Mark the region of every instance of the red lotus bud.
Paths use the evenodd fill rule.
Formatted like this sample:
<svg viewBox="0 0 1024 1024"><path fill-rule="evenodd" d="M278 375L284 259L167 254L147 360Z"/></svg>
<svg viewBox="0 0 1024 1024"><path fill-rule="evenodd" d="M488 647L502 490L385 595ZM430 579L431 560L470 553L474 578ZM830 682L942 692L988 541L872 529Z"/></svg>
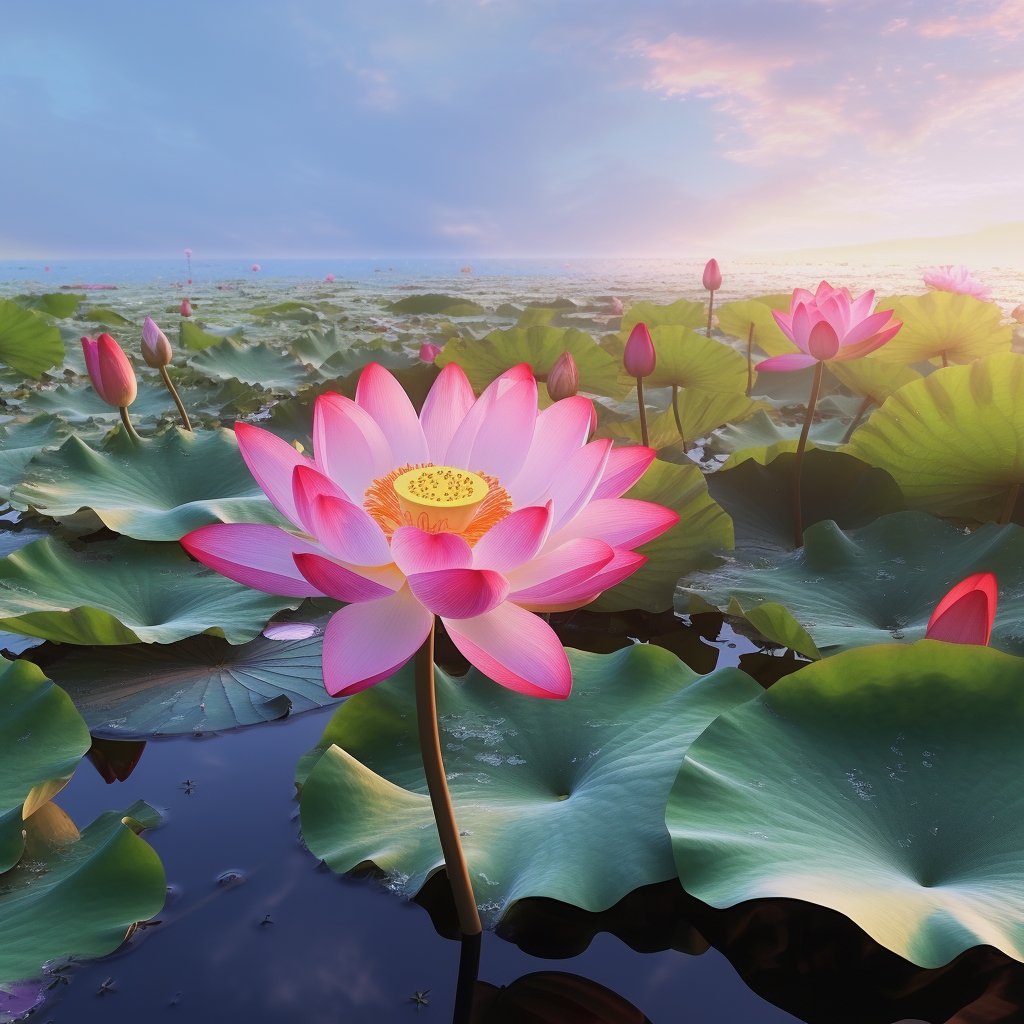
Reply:
<svg viewBox="0 0 1024 1024"><path fill-rule="evenodd" d="M716 259L710 259L705 266L703 274L703 285L706 290L713 291L720 289L722 282L722 275Z"/></svg>
<svg viewBox="0 0 1024 1024"><path fill-rule="evenodd" d="M137 384L134 371L128 358L118 344L109 334L103 333L97 339L81 338L87 369L94 389L103 400L114 407L125 408L133 402L137 395Z"/></svg>
<svg viewBox="0 0 1024 1024"><path fill-rule="evenodd" d="M576 395L579 389L579 374L577 366L570 352L563 352L547 375L546 386L548 394L552 401L556 401Z"/></svg>
<svg viewBox="0 0 1024 1024"><path fill-rule="evenodd" d="M649 376L654 370L656 363L656 355L650 332L646 324L639 321L633 328L625 347L624 356L624 366L628 375L637 378Z"/></svg>
<svg viewBox="0 0 1024 1024"><path fill-rule="evenodd" d="M193 314L191 305L189 299L186 298L181 301L180 308L180 315L183 317L191 317Z"/></svg>
<svg viewBox="0 0 1024 1024"><path fill-rule="evenodd" d="M430 364L434 363L437 357L442 351L441 347L429 342L421 344L419 351L419 358L422 362Z"/></svg>

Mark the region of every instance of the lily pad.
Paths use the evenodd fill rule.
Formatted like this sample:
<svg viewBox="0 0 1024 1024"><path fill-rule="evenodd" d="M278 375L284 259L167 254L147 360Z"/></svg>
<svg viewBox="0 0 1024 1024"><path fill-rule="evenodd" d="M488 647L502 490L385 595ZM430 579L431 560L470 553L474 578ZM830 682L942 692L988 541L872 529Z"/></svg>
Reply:
<svg viewBox="0 0 1024 1024"><path fill-rule="evenodd" d="M844 913L880 943L923 968L941 967L972 946L989 945L1024 961L1024 809L1019 781L1024 770L1024 660L981 647L924 641L910 647L874 646L813 664L778 682L758 699L725 713L690 747L669 799L667 818L680 878L687 892L720 909L751 899L782 897L819 904Z"/></svg>
<svg viewBox="0 0 1024 1024"><path fill-rule="evenodd" d="M845 451L892 474L903 492L909 507L969 520L990 521L1003 515L1008 501L1012 510L1017 488L1024 478L1024 355L1006 352L963 366L951 366L908 384L889 397L856 432Z"/></svg>
<svg viewBox="0 0 1024 1024"><path fill-rule="evenodd" d="M724 333L740 340L746 345L751 325L754 329L753 339L754 352L760 357L760 351L772 356L798 351L796 346L780 329L772 314L772 310L789 310L790 296L766 296L759 298L726 303L716 308L719 329Z"/></svg>
<svg viewBox="0 0 1024 1024"><path fill-rule="evenodd" d="M621 397L628 393L628 385L619 381L619 362L600 347L589 334L576 329L547 326L494 330L481 340L460 337L449 340L435 362L439 369L451 362L456 362L463 368L476 391L480 392L495 378L513 365L529 363L538 379L544 380L560 356L566 351L571 354L578 367L581 392Z"/></svg>
<svg viewBox="0 0 1024 1024"><path fill-rule="evenodd" d="M652 302L644 301L633 304L624 313L621 320L621 330L627 335L636 323L643 322L651 329L664 325L675 325L691 328L696 328L707 324L707 308L705 304L684 299L680 299L673 303L665 305L659 305Z"/></svg>
<svg viewBox="0 0 1024 1024"><path fill-rule="evenodd" d="M64 354L64 348L59 331L46 317L25 308L12 300L0 299L0 362L29 377L37 378L50 368L61 364Z"/></svg>
<svg viewBox="0 0 1024 1024"><path fill-rule="evenodd" d="M761 406L741 393L706 392L695 389L688 389L679 393L678 404L683 433L688 441L702 437L723 424L740 421L757 413ZM669 408L655 417L648 410L648 424L650 445L657 449L681 444L680 435L673 410ZM600 428L601 436L626 439L639 444L643 437L636 409L629 419L608 422Z"/></svg>
<svg viewBox="0 0 1024 1024"><path fill-rule="evenodd" d="M783 453L766 464L753 459L709 475L707 479L710 494L727 512L734 522L737 557L754 564L773 559L778 552L789 551L793 548L792 478L796 454ZM843 530L864 526L887 514L905 510L906 504L895 481L885 472L844 454L813 448L806 451L802 476L802 507L804 528L823 520L834 520Z"/></svg>
<svg viewBox="0 0 1024 1024"><path fill-rule="evenodd" d="M246 384L259 385L266 389L291 392L307 380L305 368L287 354L264 343L247 346L228 338L220 341L217 345L207 348L189 360L189 366L211 379L220 380L236 379Z"/></svg>
<svg viewBox="0 0 1024 1024"><path fill-rule="evenodd" d="M31 414L45 412L78 426L88 425L92 420L106 428L120 422L119 410L106 403L91 386L74 386L60 385L50 390L34 392L26 399L21 408ZM129 413L136 426L141 422L173 417L177 414L170 396L161 387L139 388L138 396L129 409Z"/></svg>
<svg viewBox="0 0 1024 1024"><path fill-rule="evenodd" d="M934 290L923 295L898 297L879 301L878 308L891 308L904 325L895 336L877 351L876 358L884 361L908 363L921 362L944 355L949 362L968 363L995 353L1009 351L1012 339L1012 327L1002 323L1002 311L996 303L983 301L970 295Z"/></svg>
<svg viewBox="0 0 1024 1024"><path fill-rule="evenodd" d="M193 351L201 351L222 343L225 338L224 333L203 330L199 325L190 319L182 318L179 327L179 342L183 348ZM241 328L237 328L232 331L232 336L241 336L242 332Z"/></svg>
<svg viewBox="0 0 1024 1024"><path fill-rule="evenodd" d="M594 911L604 910L635 888L673 876L663 810L668 789L687 746L719 713L758 694L759 685L735 668L699 677L668 652L652 646L635 645L606 656L568 651L576 683L567 702L534 701L497 686L474 670L459 682L438 671L438 710L450 789L475 890L484 916L494 924L516 899L542 895ZM302 832L311 851L340 873L370 861L389 875L392 889L412 896L443 863L420 760L411 674L408 670L348 700L332 719L318 749L300 764Z"/></svg>
<svg viewBox="0 0 1024 1024"><path fill-rule="evenodd" d="M36 665L20 660L12 662L0 657L0 874L9 870L20 858L23 847L23 808L33 791L47 786L55 793L68 780L90 747L89 730L67 693L48 679ZM34 808L29 804L25 818Z"/></svg>
<svg viewBox="0 0 1024 1024"><path fill-rule="evenodd" d="M954 584L975 572L991 571L997 574L1001 596L990 645L1017 654L1024 654L1024 527L987 525L969 534L941 520L914 511L885 516L862 529L846 532L829 520L806 529L804 549L777 558L772 564L739 562L686 578L682 600L689 611L726 610L730 599L747 605L768 600L785 606L825 653L892 640L915 640L923 637L935 606Z"/></svg>
<svg viewBox="0 0 1024 1024"><path fill-rule="evenodd" d="M655 460L640 479L623 497L654 502L679 512L680 521L661 536L635 549L648 557L647 563L618 585L602 594L588 609L606 612L636 609L652 612L664 611L672 607L675 589L679 578L697 568L711 566L721 561L719 553L732 547L734 538L732 520L710 495L702 472L694 465L682 466Z"/></svg>
<svg viewBox="0 0 1024 1024"><path fill-rule="evenodd" d="M725 464L731 468L752 460L762 465L768 464L783 451L795 451L803 424L780 424L762 409L756 407L754 412L741 423L732 423L717 431L711 447L717 451L730 452L730 460ZM813 423L808 436L811 447L829 449L839 447L847 428L847 423L834 419L826 419Z"/></svg>
<svg viewBox="0 0 1024 1024"><path fill-rule="evenodd" d="M178 540L189 531L214 522L253 522L286 525L241 458L233 430L193 431L173 429L155 438L133 442L121 431L111 436L103 446L94 448L73 435L58 450L35 457L10 499L18 508L32 507L47 516L62 517L84 508L91 508L109 529L139 540Z"/></svg>
<svg viewBox="0 0 1024 1024"><path fill-rule="evenodd" d="M13 300L25 309L42 312L61 320L75 313L86 297L85 293L80 294L65 292L15 296Z"/></svg>
<svg viewBox="0 0 1024 1024"><path fill-rule="evenodd" d="M156 813L141 801L122 812L106 812L80 834L69 817L52 804L26 821L29 850L20 864L0 877L0 918L5 923L0 941L0 983L39 975L42 964L56 958L103 956L119 947L135 923L150 918L162 908L166 893L166 874L155 851L135 833Z"/></svg>
<svg viewBox="0 0 1024 1024"><path fill-rule="evenodd" d="M883 361L877 354L843 362L831 362L828 366L829 371L846 387L856 394L871 398L875 404L880 405L892 394L901 387L922 377L918 371L908 366L896 366L892 363Z"/></svg>
<svg viewBox="0 0 1024 1024"><path fill-rule="evenodd" d="M651 332L657 358L655 370L644 382L652 387L676 386L704 391L745 395L747 380L746 359L728 345L697 333L691 329L674 325L664 325L653 328Z"/></svg>
<svg viewBox="0 0 1024 1024"><path fill-rule="evenodd" d="M236 583L189 559L179 545L150 543L121 538L114 541L92 543L79 552L54 539L39 540L0 560L0 628L64 643L107 645L171 642L202 633L224 637L237 645L253 639L277 610L297 607L297 601L256 591Z"/></svg>
<svg viewBox="0 0 1024 1024"><path fill-rule="evenodd" d="M31 420L12 423L0 427L0 500L9 501L11 489L21 480L28 465L46 446L58 443L61 435L60 424L52 416L41 414Z"/></svg>
<svg viewBox="0 0 1024 1024"><path fill-rule="evenodd" d="M103 326L116 328L131 324L130 320L108 306L99 305L85 309L80 315L79 319L99 324Z"/></svg>
<svg viewBox="0 0 1024 1024"><path fill-rule="evenodd" d="M318 631L304 640L271 640L261 636L248 643L235 646L215 637L198 636L155 650L151 645L134 645L111 650L76 649L60 660L58 676L94 735L112 737L141 736L218 731L261 723L337 702L327 695L321 675L322 633Z"/></svg>
<svg viewBox="0 0 1024 1024"><path fill-rule="evenodd" d="M466 298L434 293L414 294L388 304L387 308L392 312L411 314L429 314L451 316L469 316L482 314L486 312L482 306Z"/></svg>

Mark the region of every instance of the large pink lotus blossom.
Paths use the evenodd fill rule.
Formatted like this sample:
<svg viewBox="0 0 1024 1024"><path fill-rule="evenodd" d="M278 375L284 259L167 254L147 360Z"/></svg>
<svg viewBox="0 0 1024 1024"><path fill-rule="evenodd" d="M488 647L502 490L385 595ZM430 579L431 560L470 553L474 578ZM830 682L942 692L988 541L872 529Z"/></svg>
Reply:
<svg viewBox="0 0 1024 1024"><path fill-rule="evenodd" d="M757 370L778 371L798 370L811 366L816 362L844 361L860 357L879 348L894 336L902 326L902 322L894 319L891 309L872 313L874 291L868 291L854 300L847 288L836 289L823 280L814 293L798 288L794 290L788 314L772 310L779 328L801 351L772 357L757 364Z"/></svg>
<svg viewBox="0 0 1024 1024"><path fill-rule="evenodd" d="M242 456L267 496L292 524L291 530L260 524L214 524L191 532L181 542L195 558L238 582L273 593L299 597L325 596L348 603L333 615L325 631L323 661L326 687L334 695L353 694L391 675L414 655L439 615L455 645L473 665L500 684L529 695L564 698L572 687L570 669L563 647L549 625L534 613L579 608L621 581L647 560L631 549L661 534L678 520L677 514L656 504L620 497L639 479L655 455L648 447L613 448L607 439L588 442L592 401L576 395L537 413L537 382L526 363L506 371L476 399L463 369L452 363L442 369L418 416L403 389L387 370L373 363L362 371L354 401L337 394L322 395L315 404L312 459L264 429L240 423L235 429Z"/></svg>
<svg viewBox="0 0 1024 1024"><path fill-rule="evenodd" d="M942 265L925 270L922 275L924 283L929 289L961 294L971 295L983 301L989 301L991 297L991 288L975 278L966 266Z"/></svg>

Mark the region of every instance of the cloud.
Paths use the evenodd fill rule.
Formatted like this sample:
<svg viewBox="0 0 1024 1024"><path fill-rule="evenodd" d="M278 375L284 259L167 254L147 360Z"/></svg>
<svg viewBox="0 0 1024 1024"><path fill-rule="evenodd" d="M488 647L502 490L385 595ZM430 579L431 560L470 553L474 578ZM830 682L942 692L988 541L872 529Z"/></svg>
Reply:
<svg viewBox="0 0 1024 1024"><path fill-rule="evenodd" d="M964 12L926 20L920 23L916 28L917 33L925 38L942 39L954 37L966 37L987 36L1006 43L1014 42L1024 37L1024 0L999 0L995 3L974 0L970 3L960 3L956 6Z"/></svg>

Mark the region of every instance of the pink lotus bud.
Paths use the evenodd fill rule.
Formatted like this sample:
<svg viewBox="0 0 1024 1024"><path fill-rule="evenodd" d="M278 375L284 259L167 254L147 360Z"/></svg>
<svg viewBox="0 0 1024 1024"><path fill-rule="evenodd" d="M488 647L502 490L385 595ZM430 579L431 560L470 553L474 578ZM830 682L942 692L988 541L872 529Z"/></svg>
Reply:
<svg viewBox="0 0 1024 1024"><path fill-rule="evenodd" d="M925 638L957 643L984 645L988 644L995 615L998 598L997 582L993 573L986 572L971 575L952 588L939 603L929 621Z"/></svg>
<svg viewBox="0 0 1024 1024"><path fill-rule="evenodd" d="M442 351L441 347L429 342L421 344L419 351L419 358L422 362L430 364L434 363L437 357Z"/></svg>
<svg viewBox="0 0 1024 1024"><path fill-rule="evenodd" d="M570 352L563 352L547 375L546 386L548 394L552 401L557 401L576 395L579 389L579 374L577 366Z"/></svg>
<svg viewBox="0 0 1024 1024"><path fill-rule="evenodd" d="M335 274L328 272L325 277L325 281L328 283L333 283L335 280Z"/></svg>
<svg viewBox="0 0 1024 1024"><path fill-rule="evenodd" d="M624 366L628 375L637 378L649 376L654 370L656 365L656 355L650 332L646 324L639 321L633 328L625 347L624 356Z"/></svg>
<svg viewBox="0 0 1024 1024"><path fill-rule="evenodd" d="M622 301L616 297L612 297L610 305L610 310L613 315L622 315L624 308Z"/></svg>
<svg viewBox="0 0 1024 1024"><path fill-rule="evenodd" d="M191 258L193 251L191 248L186 247L183 251L186 258Z"/></svg>
<svg viewBox="0 0 1024 1024"><path fill-rule="evenodd" d="M151 317L147 316L145 320L142 335L142 352L143 358L147 365L153 368L158 368L168 365L172 359L172 348L166 336Z"/></svg>
<svg viewBox="0 0 1024 1024"><path fill-rule="evenodd" d="M1024 324L1024 304L1020 304L1014 308L1011 313L1011 318L1018 323Z"/></svg>
<svg viewBox="0 0 1024 1024"><path fill-rule="evenodd" d="M186 298L181 301L180 308L180 315L183 317L191 317L193 313L189 299Z"/></svg>
<svg viewBox="0 0 1024 1024"><path fill-rule="evenodd" d="M254 263L251 267L251 272L257 273L261 271L261 267L259 263Z"/></svg>
<svg viewBox="0 0 1024 1024"><path fill-rule="evenodd" d="M102 333L97 339L81 338L87 369L94 389L103 400L114 407L125 408L133 402L137 395L137 384L134 371L128 358L115 340L108 333Z"/></svg>
<svg viewBox="0 0 1024 1024"><path fill-rule="evenodd" d="M717 260L712 258L707 263L703 272L703 285L705 289L713 292L721 288L722 280L722 275Z"/></svg>

